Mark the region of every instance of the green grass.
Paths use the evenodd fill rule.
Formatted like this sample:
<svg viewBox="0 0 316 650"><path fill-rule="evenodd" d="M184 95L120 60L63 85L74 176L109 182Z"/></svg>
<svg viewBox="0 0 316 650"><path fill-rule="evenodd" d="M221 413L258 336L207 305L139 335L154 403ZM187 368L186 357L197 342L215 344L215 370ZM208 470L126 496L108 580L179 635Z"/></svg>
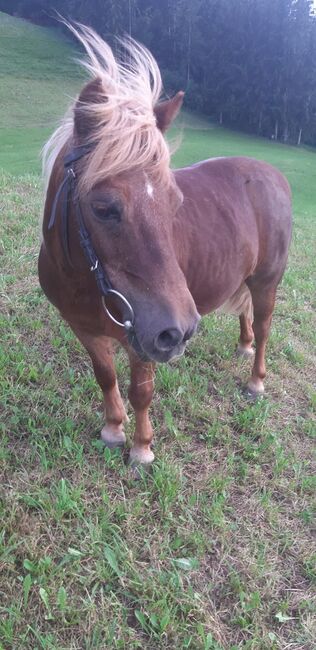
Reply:
<svg viewBox="0 0 316 650"><path fill-rule="evenodd" d="M9 124L15 101L7 110L6 146L11 148L11 156L0 154L0 260L1 268L0 291L0 452L1 474L0 511L0 649L7 650L185 649L198 650L311 650L315 645L315 609L316 549L313 535L315 518L315 473L313 467L316 431L315 343L315 301L316 187L315 154L215 128L195 116L186 115L182 146L174 159L179 165L211 155L244 154L269 160L287 173L294 191L295 227L289 264L279 294L267 356L267 396L256 404L245 402L240 387L249 374L249 363L235 359L234 351L238 335L237 320L216 314L204 319L199 332L183 359L158 368L155 397L152 409L157 459L152 474L134 483L121 455L104 449L97 438L101 427L100 394L88 359L75 338L38 288L36 264L39 245L38 215L41 211L41 183L37 174L36 149L44 133L33 77L30 73L30 101L35 117ZM58 76L54 67L50 108L53 122L64 108L61 89L65 79L63 66ZM43 50L49 34L22 22L8 19L20 32L19 43L28 30L34 30L34 49L41 46L35 42L43 35ZM128 366L124 354L119 354L117 364L122 393L127 400ZM19 86L20 57L10 66ZM16 116L24 108L17 96ZM34 81L41 74L34 60ZM132 436L133 418L127 432ZM48 61L45 75L51 77Z"/></svg>
<svg viewBox="0 0 316 650"><path fill-rule="evenodd" d="M40 148L63 114L71 99L75 97L82 83L82 73L73 60L78 53L67 39L56 32L33 25L0 12L0 83L1 87L0 112L0 167L16 175L33 172L38 173L40 167L39 154Z"/></svg>

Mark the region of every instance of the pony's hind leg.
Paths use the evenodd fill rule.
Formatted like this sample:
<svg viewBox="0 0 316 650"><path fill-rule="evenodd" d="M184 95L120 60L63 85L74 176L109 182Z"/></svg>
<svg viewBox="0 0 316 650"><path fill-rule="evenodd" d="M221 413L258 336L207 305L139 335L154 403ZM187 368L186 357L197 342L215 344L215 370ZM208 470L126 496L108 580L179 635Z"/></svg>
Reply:
<svg viewBox="0 0 316 650"><path fill-rule="evenodd" d="M153 436L153 432L148 412L152 399L154 387L154 377L155 369L153 363L145 363L138 358L130 349L129 354L131 374L131 380L129 392L129 400L135 412L135 425L134 442L130 452L130 456L129 460L132 465L150 465L154 459L154 455L151 449L151 445Z"/></svg>
<svg viewBox="0 0 316 650"><path fill-rule="evenodd" d="M126 412L120 393L117 382L113 358L113 340L105 336L92 336L73 327L75 333L89 354L92 362L96 379L103 393L105 424L102 429L101 434L101 438L106 446L112 448L124 446L126 439L124 431L124 422L128 419Z"/></svg>
<svg viewBox="0 0 316 650"><path fill-rule="evenodd" d="M246 313L242 313L239 317L240 325L240 336L237 351L238 356L247 357L253 357L255 353L254 349L252 346L254 339L254 335L251 318Z"/></svg>
<svg viewBox="0 0 316 650"><path fill-rule="evenodd" d="M251 377L248 383L248 389L251 395L256 396L264 393L264 386L263 381L266 375L265 354L266 346L270 330L275 301L276 287L249 286L252 295L254 314L253 329L256 345L255 358Z"/></svg>
<svg viewBox="0 0 316 650"><path fill-rule="evenodd" d="M252 345L254 339L254 335L252 327L253 315L253 308L252 297L248 286L243 282L236 292L219 308L218 312L228 313L236 315L239 315L240 327L240 337L236 352L238 356L250 357L254 355L254 351Z"/></svg>

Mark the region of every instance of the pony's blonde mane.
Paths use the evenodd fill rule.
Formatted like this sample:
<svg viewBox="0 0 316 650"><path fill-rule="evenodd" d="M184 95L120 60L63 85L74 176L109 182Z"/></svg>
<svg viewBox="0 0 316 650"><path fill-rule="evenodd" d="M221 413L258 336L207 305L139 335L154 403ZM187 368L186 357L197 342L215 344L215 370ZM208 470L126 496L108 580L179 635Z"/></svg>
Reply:
<svg viewBox="0 0 316 650"><path fill-rule="evenodd" d="M84 169L80 177L79 190L88 191L97 183L107 177L116 175L127 170L141 168L161 181L170 183L170 155L168 146L162 134L157 127L153 109L159 99L162 88L161 76L157 63L148 50L130 38L119 41L121 51L115 56L108 44L101 39L91 28L78 24L74 25L66 24L84 46L87 56L81 63L88 72L91 78L99 80L100 96L97 103L80 102L77 106L89 123L93 124L93 129L80 144L93 145L90 153L85 159ZM47 185L55 162L60 151L67 143L71 143L74 133L74 106L66 115L62 123L43 148L43 170Z"/></svg>

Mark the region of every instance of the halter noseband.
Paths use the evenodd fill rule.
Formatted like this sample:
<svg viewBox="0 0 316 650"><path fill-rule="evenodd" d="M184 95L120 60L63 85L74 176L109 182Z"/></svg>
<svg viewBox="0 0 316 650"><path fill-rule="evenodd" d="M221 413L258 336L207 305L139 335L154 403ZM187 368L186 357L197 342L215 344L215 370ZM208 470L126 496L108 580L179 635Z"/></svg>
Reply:
<svg viewBox="0 0 316 650"><path fill-rule="evenodd" d="M121 293L114 289L94 249L90 235L85 224L78 196L74 195L76 176L73 166L74 163L90 152L91 147L83 146L76 148L64 157L64 162L65 176L58 189L55 196L48 225L48 231L54 226L56 218L58 203L63 194L62 212L61 217L61 233L64 252L68 262L72 266L69 247L68 206L71 195L75 207L75 211L78 225L80 244L83 250L90 269L94 274L98 288L101 294L103 306L109 318L115 323L129 332L133 329L135 317L133 309L128 300ZM111 313L106 306L105 298L109 296L114 296L120 300L127 309L129 313L129 317L122 322L118 321Z"/></svg>

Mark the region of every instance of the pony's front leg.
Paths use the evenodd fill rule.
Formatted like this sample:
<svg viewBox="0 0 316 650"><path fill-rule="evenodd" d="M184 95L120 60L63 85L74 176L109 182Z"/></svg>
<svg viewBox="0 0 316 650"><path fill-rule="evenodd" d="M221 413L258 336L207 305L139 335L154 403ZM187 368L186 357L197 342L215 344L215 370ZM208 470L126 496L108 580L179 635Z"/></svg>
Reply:
<svg viewBox="0 0 316 650"><path fill-rule="evenodd" d="M126 439L124 431L124 422L128 419L124 405L122 400L117 382L113 358L113 340L105 336L93 336L75 327L71 327L91 357L96 379L103 393L105 424L102 429L101 434L101 438L105 445L110 448L120 447L124 446Z"/></svg>
<svg viewBox="0 0 316 650"><path fill-rule="evenodd" d="M151 445L153 436L153 432L148 412L152 399L154 387L154 380L155 368L154 363L146 363L142 361L136 356L134 352L130 351L129 353L131 376L131 380L129 392L129 400L135 412L135 427L134 440L129 459L132 465L150 465L154 459L154 455L151 449Z"/></svg>

